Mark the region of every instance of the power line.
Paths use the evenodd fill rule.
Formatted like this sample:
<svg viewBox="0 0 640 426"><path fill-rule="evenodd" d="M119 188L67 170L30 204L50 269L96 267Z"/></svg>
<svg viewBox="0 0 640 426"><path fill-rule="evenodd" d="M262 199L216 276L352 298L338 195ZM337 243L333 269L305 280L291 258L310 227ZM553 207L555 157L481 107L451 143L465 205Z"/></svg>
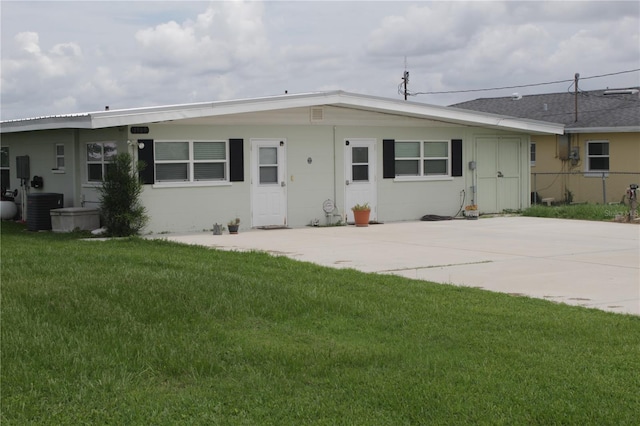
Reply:
<svg viewBox="0 0 640 426"><path fill-rule="evenodd" d="M561 80L539 83L499 87L479 89L456 90L448 91L417 92L404 92L407 94L412 96L419 95L430 95L445 94L466 93L488 91L511 89L533 87L547 85L570 82L574 84L574 79L565 79ZM640 71L640 69L634 69L623 71L587 77L581 77L581 80L591 79L636 72Z"/></svg>

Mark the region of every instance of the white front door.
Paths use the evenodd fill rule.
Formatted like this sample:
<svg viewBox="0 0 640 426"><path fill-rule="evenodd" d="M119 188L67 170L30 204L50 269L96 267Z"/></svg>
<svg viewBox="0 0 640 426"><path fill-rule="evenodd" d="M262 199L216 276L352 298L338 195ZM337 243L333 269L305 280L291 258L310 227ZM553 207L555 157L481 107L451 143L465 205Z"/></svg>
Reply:
<svg viewBox="0 0 640 426"><path fill-rule="evenodd" d="M375 167L376 163L376 139L347 139L345 143L345 210L347 222L354 222L353 213L351 209L354 205L368 203L371 208L370 220L377 220L377 206L376 173Z"/></svg>
<svg viewBox="0 0 640 426"><path fill-rule="evenodd" d="M517 210L521 208L520 151L520 139L505 137L479 137L476 141L478 186L477 193L477 203L481 212L486 213L499 213L505 210Z"/></svg>
<svg viewBox="0 0 640 426"><path fill-rule="evenodd" d="M285 166L285 139L256 139L251 141L252 171L252 227L271 226L287 226L287 221L286 209L287 205L286 171Z"/></svg>

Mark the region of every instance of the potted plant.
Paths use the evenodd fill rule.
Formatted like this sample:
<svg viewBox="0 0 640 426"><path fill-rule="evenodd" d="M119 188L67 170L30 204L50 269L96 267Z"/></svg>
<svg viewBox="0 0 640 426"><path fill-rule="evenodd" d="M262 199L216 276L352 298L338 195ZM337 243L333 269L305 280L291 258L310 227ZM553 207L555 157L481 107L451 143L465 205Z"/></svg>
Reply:
<svg viewBox="0 0 640 426"><path fill-rule="evenodd" d="M240 220L237 216L236 218L228 222L227 227L228 225L229 233L232 234L237 234L240 222Z"/></svg>
<svg viewBox="0 0 640 426"><path fill-rule="evenodd" d="M474 204L470 205L465 206L465 217L469 220L473 220L478 219L479 215L478 206Z"/></svg>
<svg viewBox="0 0 640 426"><path fill-rule="evenodd" d="M367 227L369 223L370 213L371 209L368 203L362 204L356 204L352 209L354 216L355 225L358 227Z"/></svg>

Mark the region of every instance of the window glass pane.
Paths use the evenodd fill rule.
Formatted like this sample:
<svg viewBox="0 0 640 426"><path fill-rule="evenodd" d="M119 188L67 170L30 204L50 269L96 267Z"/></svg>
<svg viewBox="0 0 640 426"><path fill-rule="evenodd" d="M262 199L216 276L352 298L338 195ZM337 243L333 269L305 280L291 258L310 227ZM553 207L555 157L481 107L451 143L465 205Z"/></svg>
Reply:
<svg viewBox="0 0 640 426"><path fill-rule="evenodd" d="M353 147L352 150L352 163L368 163L368 148L366 147Z"/></svg>
<svg viewBox="0 0 640 426"><path fill-rule="evenodd" d="M106 142L108 143L104 143L104 160L107 161L111 161L113 158L117 153L117 147L116 143L110 142Z"/></svg>
<svg viewBox="0 0 640 426"><path fill-rule="evenodd" d="M102 164L88 164L88 181L102 181Z"/></svg>
<svg viewBox="0 0 640 426"><path fill-rule="evenodd" d="M93 162L102 160L102 145L98 143L91 143L87 144L87 161L91 161Z"/></svg>
<svg viewBox="0 0 640 426"><path fill-rule="evenodd" d="M353 165L352 168L352 180L355 181L368 181L369 179L368 171L369 169L368 165Z"/></svg>
<svg viewBox="0 0 640 426"><path fill-rule="evenodd" d="M395 142L395 154L396 158L415 158L420 156L420 142Z"/></svg>
<svg viewBox="0 0 640 426"><path fill-rule="evenodd" d="M184 163L171 163L167 164L166 163L162 164L156 164L156 177L157 181L188 181L188 164Z"/></svg>
<svg viewBox="0 0 640 426"><path fill-rule="evenodd" d="M259 165L272 165L277 164L277 148L273 147L261 147L259 153Z"/></svg>
<svg viewBox="0 0 640 426"><path fill-rule="evenodd" d="M395 172L397 176L417 176L419 173L419 160L395 160Z"/></svg>
<svg viewBox="0 0 640 426"><path fill-rule="evenodd" d="M448 142L424 142L424 157L448 157Z"/></svg>
<svg viewBox="0 0 640 426"><path fill-rule="evenodd" d="M607 157L597 157L593 158L589 158L589 170L597 170L608 171L609 169L609 158Z"/></svg>
<svg viewBox="0 0 640 426"><path fill-rule="evenodd" d="M448 175L447 168L447 160L424 160L424 175Z"/></svg>
<svg viewBox="0 0 640 426"><path fill-rule="evenodd" d="M60 169L65 167L64 157L58 157L56 160L56 167Z"/></svg>
<svg viewBox="0 0 640 426"><path fill-rule="evenodd" d="M174 160L189 160L189 146L188 142L160 142L155 144L155 158L157 161Z"/></svg>
<svg viewBox="0 0 640 426"><path fill-rule="evenodd" d="M535 143L531 143L530 160L531 162L535 162L536 160L536 145Z"/></svg>
<svg viewBox="0 0 640 426"><path fill-rule="evenodd" d="M56 145L56 155L64 155L64 145Z"/></svg>
<svg viewBox="0 0 640 426"><path fill-rule="evenodd" d="M260 183L262 184L266 184L277 183L278 179L277 178L277 166L273 167L266 167L262 166L264 167L260 167Z"/></svg>
<svg viewBox="0 0 640 426"><path fill-rule="evenodd" d="M225 163L194 163L194 180L198 181L209 180L225 180Z"/></svg>
<svg viewBox="0 0 640 426"><path fill-rule="evenodd" d="M589 143L588 146L589 151L589 155L609 155L609 144L606 142L600 142L596 143Z"/></svg>
<svg viewBox="0 0 640 426"><path fill-rule="evenodd" d="M0 171L0 187L3 188L10 188L10 174L8 169L3 169L1 170Z"/></svg>
<svg viewBox="0 0 640 426"><path fill-rule="evenodd" d="M1 147L0 150L0 167L8 168L10 163L9 156L9 147Z"/></svg>
<svg viewBox="0 0 640 426"><path fill-rule="evenodd" d="M226 160L226 147L224 142L194 142L193 146L194 152L194 160Z"/></svg>

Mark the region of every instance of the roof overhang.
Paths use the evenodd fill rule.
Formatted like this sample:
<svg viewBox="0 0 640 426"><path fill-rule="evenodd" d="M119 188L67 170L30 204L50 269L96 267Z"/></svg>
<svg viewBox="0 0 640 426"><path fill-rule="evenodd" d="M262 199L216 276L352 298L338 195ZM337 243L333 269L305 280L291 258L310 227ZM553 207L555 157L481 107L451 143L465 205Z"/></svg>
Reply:
<svg viewBox="0 0 640 426"><path fill-rule="evenodd" d="M419 118L463 125L489 128L501 130L515 130L533 134L563 134L565 125L532 120L522 119L467 110L350 93L341 91L285 95L248 99L126 109L91 112L78 114L42 117L5 121L1 123L0 132L7 133L68 128L85 129L95 129L199 118L268 111L300 107L331 105L409 117Z"/></svg>

